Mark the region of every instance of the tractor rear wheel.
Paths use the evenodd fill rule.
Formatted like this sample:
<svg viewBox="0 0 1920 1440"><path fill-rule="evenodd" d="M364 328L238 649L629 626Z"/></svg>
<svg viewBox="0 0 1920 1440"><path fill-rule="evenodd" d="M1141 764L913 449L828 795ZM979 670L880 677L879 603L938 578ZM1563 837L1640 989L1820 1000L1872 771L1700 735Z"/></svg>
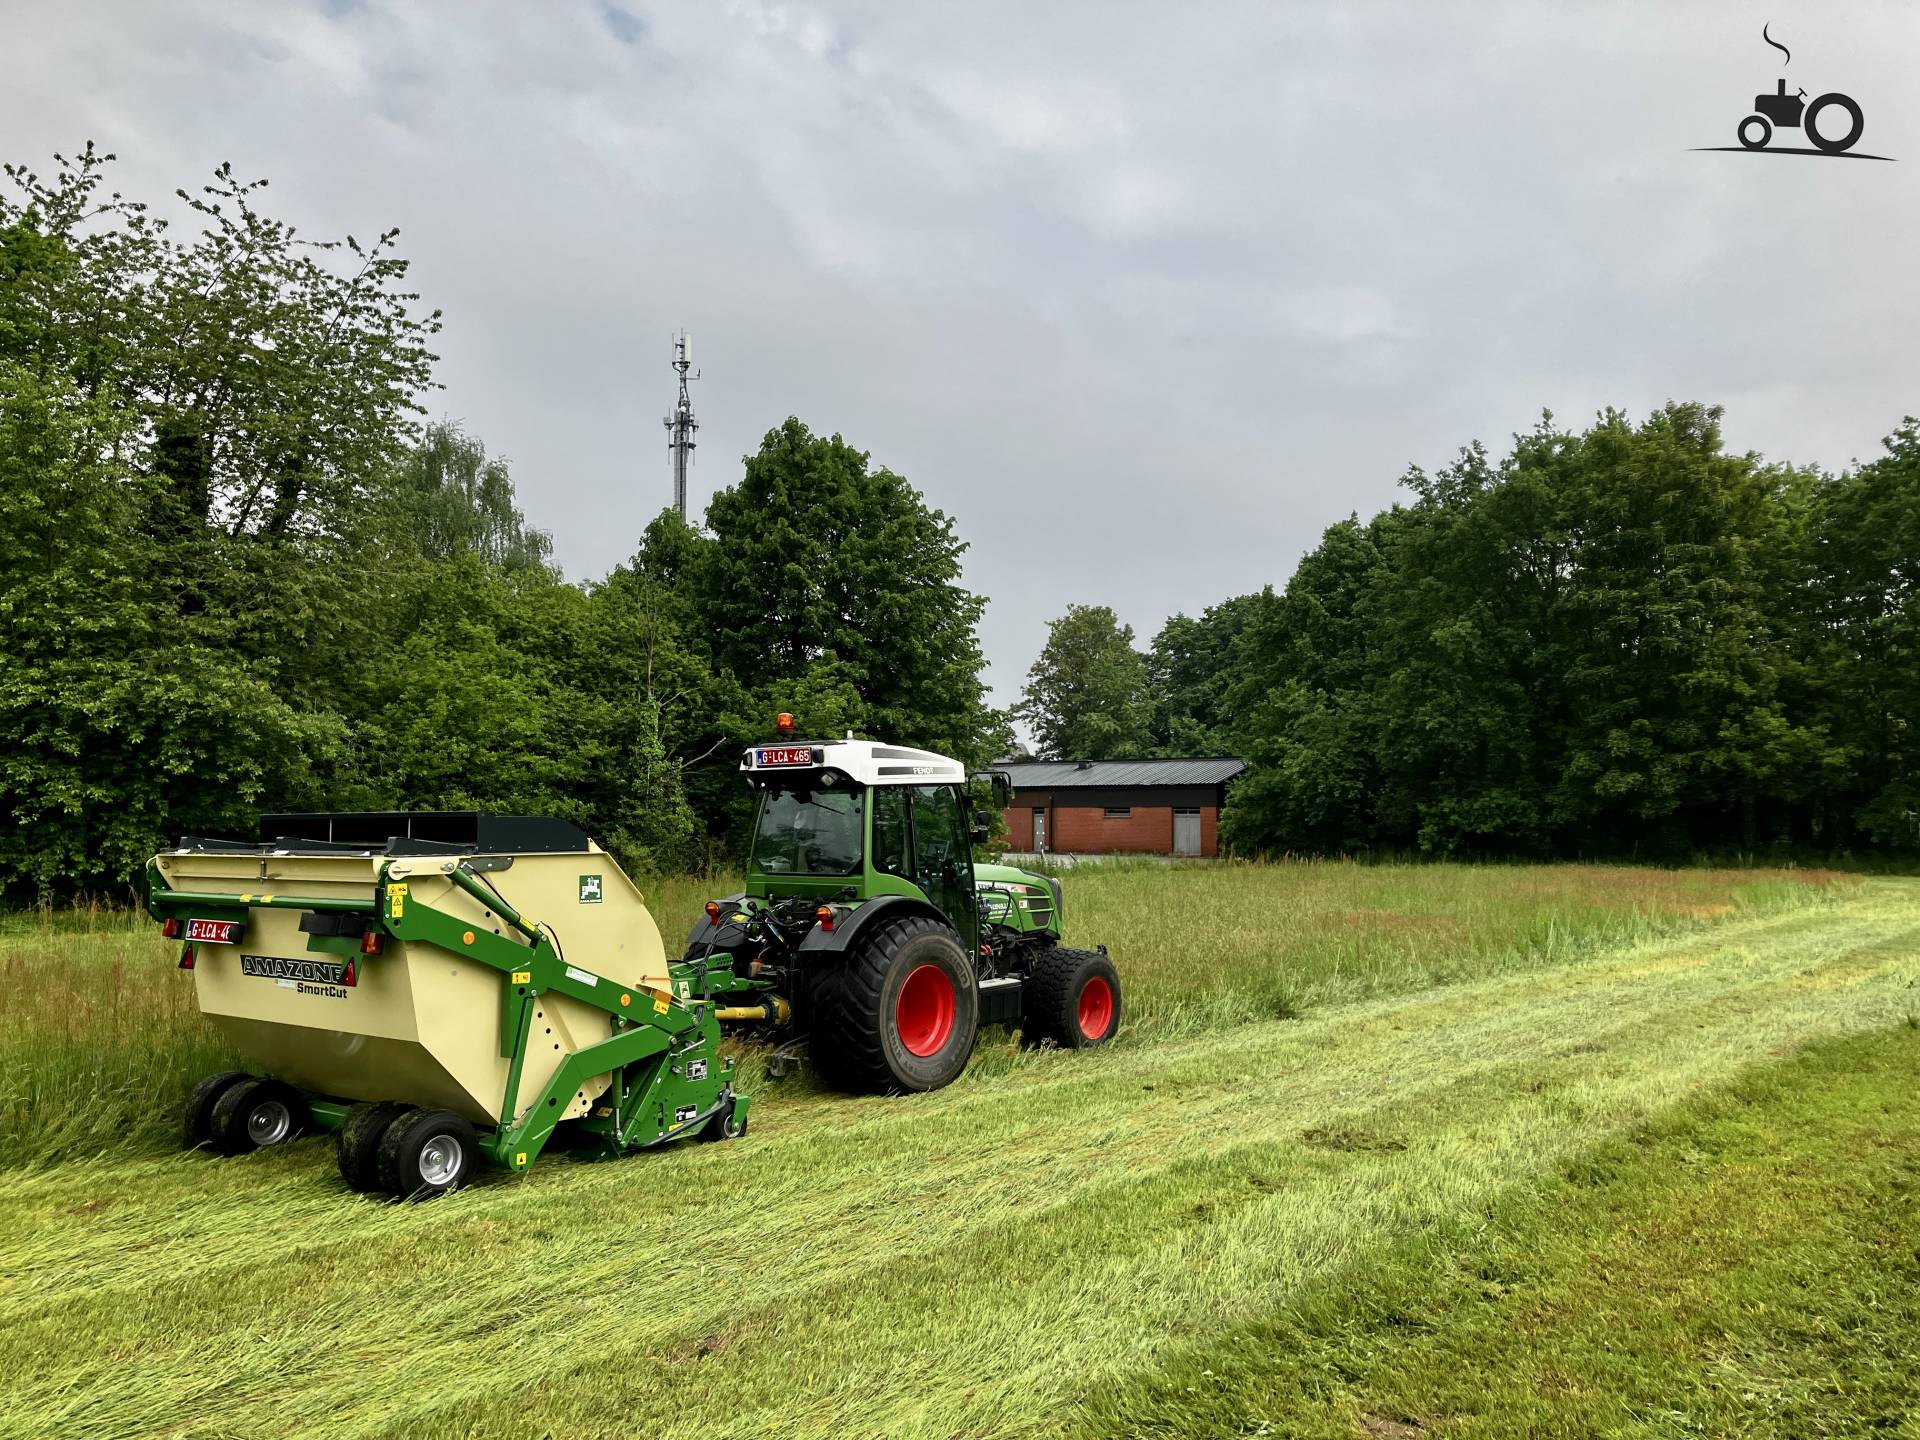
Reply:
<svg viewBox="0 0 1920 1440"><path fill-rule="evenodd" d="M1034 961L1024 994L1023 1037L1032 1044L1051 1042L1063 1048L1080 1048L1107 1042L1118 1031L1121 1015L1121 988L1117 971L1105 953L1056 946Z"/></svg>
<svg viewBox="0 0 1920 1440"><path fill-rule="evenodd" d="M972 1053L977 1033L979 999L974 965L952 929L922 914L878 922L873 932L863 932L820 981L814 997L815 1014L811 1053L815 1067L832 1086L858 1092L898 1093L939 1089L959 1077Z"/></svg>
<svg viewBox="0 0 1920 1440"><path fill-rule="evenodd" d="M184 1134L187 1147L191 1148L210 1143L212 1139L212 1118L214 1105L226 1091L241 1082L252 1078L245 1072L221 1072L202 1079L190 1090L184 1109Z"/></svg>
<svg viewBox="0 0 1920 1440"><path fill-rule="evenodd" d="M359 1193L375 1192L380 1188L378 1161L379 1145L388 1127L411 1107L401 1102L381 1101L353 1105L337 1135L337 1158L341 1175L351 1189Z"/></svg>
<svg viewBox="0 0 1920 1440"><path fill-rule="evenodd" d="M210 1128L213 1145L229 1157L292 1140L309 1128L309 1112L304 1098L292 1086L274 1079L248 1079L224 1090L212 1106Z"/></svg>

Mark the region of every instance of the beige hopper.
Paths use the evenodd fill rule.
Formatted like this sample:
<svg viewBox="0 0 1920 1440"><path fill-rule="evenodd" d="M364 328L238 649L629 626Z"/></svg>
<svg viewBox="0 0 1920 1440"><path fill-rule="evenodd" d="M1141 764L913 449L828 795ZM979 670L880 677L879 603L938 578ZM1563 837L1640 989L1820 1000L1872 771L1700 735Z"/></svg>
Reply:
<svg viewBox="0 0 1920 1440"><path fill-rule="evenodd" d="M326 983L327 970L350 957L312 950L298 911L251 905L237 944L196 944L193 974L200 1008L254 1066L306 1090L353 1101L404 1096L417 1105L443 1107L488 1125L513 1118L499 1114L510 1064L500 1043L501 974L442 949L389 937L379 959L354 965L353 985ZM564 958L571 951L606 981L629 987L671 988L661 936L637 889L609 855L592 845L585 851L460 856L520 914L546 927ZM514 934L501 919L447 879L455 858L182 851L155 857L168 888L234 896L238 904L273 893L372 901L379 867L386 863L389 882L405 881L411 897L496 934ZM518 1093L522 1107L532 1103L567 1055L610 1036L610 1016L555 992L540 997ZM605 1073L580 1086L561 1118L579 1117L610 1083Z"/></svg>

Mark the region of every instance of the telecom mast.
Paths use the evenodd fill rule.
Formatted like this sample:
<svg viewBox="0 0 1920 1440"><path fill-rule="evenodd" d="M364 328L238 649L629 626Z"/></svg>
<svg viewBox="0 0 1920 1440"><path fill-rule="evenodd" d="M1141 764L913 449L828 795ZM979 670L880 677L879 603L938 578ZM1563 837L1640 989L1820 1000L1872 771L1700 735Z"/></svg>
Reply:
<svg viewBox="0 0 1920 1440"><path fill-rule="evenodd" d="M691 366L691 335L683 332L674 337L672 367L678 374L678 396L674 408L663 420L669 435L669 449L672 454L674 505L682 521L687 517L687 472L696 443L694 437L698 427L691 404L688 386L688 373Z"/></svg>

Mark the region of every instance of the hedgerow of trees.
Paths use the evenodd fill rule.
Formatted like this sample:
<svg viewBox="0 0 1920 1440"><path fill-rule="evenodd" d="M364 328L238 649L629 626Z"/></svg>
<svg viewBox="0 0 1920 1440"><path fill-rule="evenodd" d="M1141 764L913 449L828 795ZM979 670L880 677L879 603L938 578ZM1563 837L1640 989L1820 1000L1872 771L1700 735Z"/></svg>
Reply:
<svg viewBox="0 0 1920 1440"><path fill-rule="evenodd" d="M466 807L557 815L580 823L633 867L693 867L732 855L739 815L738 753L784 708L813 733L866 730L984 762L1002 742L1003 723L984 703L975 626L983 603L960 585L961 542L905 480L793 419L774 429L697 531L667 513L637 539L633 559L599 582L567 584L551 564L549 538L524 522L507 464L454 424L424 423L440 315L422 311L394 234L313 242L265 212L264 186L220 169L206 188L177 198L199 230L188 238L108 185L112 157L88 148L48 177L11 165L0 193L0 628L0 894L14 900L123 889L146 855L179 833L249 834L263 810Z"/></svg>
<svg viewBox="0 0 1920 1440"><path fill-rule="evenodd" d="M1022 709L1046 754L1239 754L1251 761L1224 814L1223 835L1242 852L1416 849L1439 854L1664 855L1785 847L1830 851L1920 843L1915 723L1920 716L1920 427L1908 418L1877 459L1836 477L1725 451L1717 408L1672 403L1638 424L1611 410L1578 433L1547 418L1497 462L1476 444L1442 471L1407 475L1408 503L1332 526L1285 584L1170 620L1142 655L1109 611L1077 607L1061 620L1030 677Z"/></svg>

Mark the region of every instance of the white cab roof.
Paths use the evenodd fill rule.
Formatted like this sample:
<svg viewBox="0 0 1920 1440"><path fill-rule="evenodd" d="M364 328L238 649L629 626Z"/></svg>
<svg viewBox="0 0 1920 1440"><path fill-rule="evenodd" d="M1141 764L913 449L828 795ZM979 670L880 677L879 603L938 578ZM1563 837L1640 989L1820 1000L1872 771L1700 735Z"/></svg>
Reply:
<svg viewBox="0 0 1920 1440"><path fill-rule="evenodd" d="M770 777L778 773L828 769L839 770L859 785L922 785L967 781L967 770L957 761L931 752L866 740L777 742L753 747L744 754L740 771ZM808 759L801 763L794 752L808 751Z"/></svg>

